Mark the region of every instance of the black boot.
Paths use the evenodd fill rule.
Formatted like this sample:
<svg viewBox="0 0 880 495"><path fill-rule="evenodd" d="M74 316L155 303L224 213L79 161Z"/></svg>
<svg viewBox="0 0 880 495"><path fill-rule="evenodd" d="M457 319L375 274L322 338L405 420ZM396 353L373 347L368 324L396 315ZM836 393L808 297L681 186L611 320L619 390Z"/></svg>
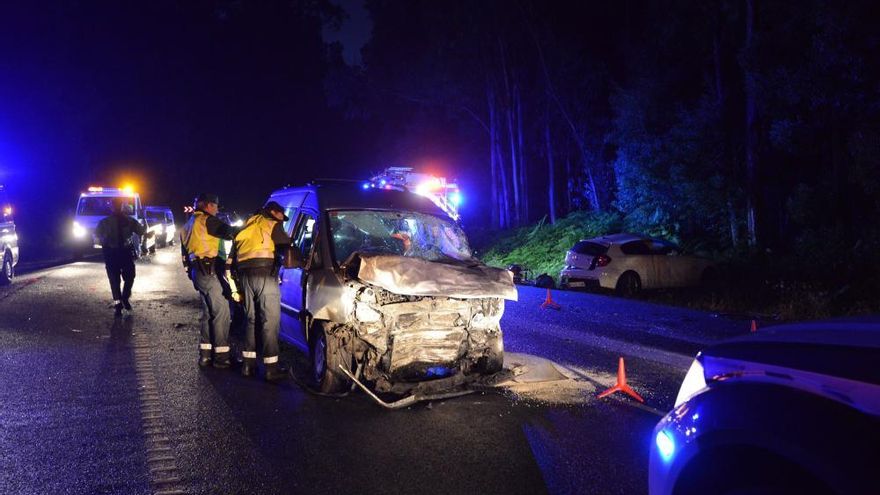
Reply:
<svg viewBox="0 0 880 495"><path fill-rule="evenodd" d="M122 315L123 305L121 302L117 302L114 307L115 309L115 316L117 316L117 317Z"/></svg>
<svg viewBox="0 0 880 495"><path fill-rule="evenodd" d="M265 369L265 380L269 382L276 383L287 378L288 374L286 369L282 369L277 363L272 363L270 364L266 364Z"/></svg>
<svg viewBox="0 0 880 495"><path fill-rule="evenodd" d="M125 310L131 312L133 308L132 307L128 299L123 299L122 304Z"/></svg>
<svg viewBox="0 0 880 495"><path fill-rule="evenodd" d="M245 358L242 363L241 372L242 376L249 377L254 375L256 367L256 360L252 358Z"/></svg>
<svg viewBox="0 0 880 495"><path fill-rule="evenodd" d="M211 349L200 349L200 354L199 358L198 363L200 367L205 367L211 364Z"/></svg>
<svg viewBox="0 0 880 495"><path fill-rule="evenodd" d="M230 352L224 352L222 353L216 353L214 357L213 366L215 368L220 368L222 369L229 368L231 364L230 361Z"/></svg>

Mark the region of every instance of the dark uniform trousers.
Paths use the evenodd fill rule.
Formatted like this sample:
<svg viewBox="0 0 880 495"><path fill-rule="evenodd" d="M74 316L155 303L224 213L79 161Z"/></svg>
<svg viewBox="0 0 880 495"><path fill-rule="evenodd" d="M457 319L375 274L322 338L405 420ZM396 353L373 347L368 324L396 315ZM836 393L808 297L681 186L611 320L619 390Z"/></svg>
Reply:
<svg viewBox="0 0 880 495"><path fill-rule="evenodd" d="M202 310L200 318L200 349L210 351L213 342L214 352L220 354L230 352L228 341L230 322L229 304L223 294L223 289L216 274L204 272L193 266L190 273L194 286L201 296Z"/></svg>
<svg viewBox="0 0 880 495"><path fill-rule="evenodd" d="M255 330L258 325L261 330L263 364L271 365L278 362L279 347L280 307L280 290L277 276L271 274L271 268L241 269L239 291L242 296L242 303L247 316L247 323L245 339L245 347L243 355L244 359L256 359L256 347Z"/></svg>
<svg viewBox="0 0 880 495"><path fill-rule="evenodd" d="M131 296L132 288L136 273L132 253L130 248L110 248L104 247L103 252L106 272L108 277L114 301L127 301ZM120 289L121 281L125 283Z"/></svg>

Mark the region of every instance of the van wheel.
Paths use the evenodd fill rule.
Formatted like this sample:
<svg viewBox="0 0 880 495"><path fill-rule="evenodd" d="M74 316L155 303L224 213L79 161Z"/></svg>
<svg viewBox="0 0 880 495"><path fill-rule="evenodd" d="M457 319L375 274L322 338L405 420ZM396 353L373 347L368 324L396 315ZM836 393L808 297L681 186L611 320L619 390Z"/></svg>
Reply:
<svg viewBox="0 0 880 495"><path fill-rule="evenodd" d="M616 285L616 292L623 297L633 297L641 291L641 280L637 273L629 271L622 274Z"/></svg>
<svg viewBox="0 0 880 495"><path fill-rule="evenodd" d="M0 285L7 285L11 283L14 277L14 270L11 255L6 253L3 259L2 266L0 269Z"/></svg>
<svg viewBox="0 0 880 495"><path fill-rule="evenodd" d="M329 324L325 322L314 322L312 327L310 347L311 366L310 375L311 384L317 390L322 393L330 394L342 392L351 386L351 381L339 368L340 364L350 370L352 361L351 354L341 346L341 339L332 333L328 334Z"/></svg>

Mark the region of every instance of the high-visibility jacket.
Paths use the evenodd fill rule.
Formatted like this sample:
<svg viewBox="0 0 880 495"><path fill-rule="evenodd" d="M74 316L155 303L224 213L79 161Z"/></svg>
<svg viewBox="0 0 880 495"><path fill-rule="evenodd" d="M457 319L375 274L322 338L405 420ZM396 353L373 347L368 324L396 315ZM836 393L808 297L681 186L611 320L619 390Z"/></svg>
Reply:
<svg viewBox="0 0 880 495"><path fill-rule="evenodd" d="M185 248L190 258L213 258L217 257L219 249L220 238L210 235L208 232L206 223L209 215L197 209L184 225L181 231L181 243Z"/></svg>
<svg viewBox="0 0 880 495"><path fill-rule="evenodd" d="M272 236L273 229L278 222L261 214L257 214L250 217L247 221L243 229L236 235L234 251L236 252L236 258L239 263L248 260L261 258L274 260L275 254L275 246Z"/></svg>

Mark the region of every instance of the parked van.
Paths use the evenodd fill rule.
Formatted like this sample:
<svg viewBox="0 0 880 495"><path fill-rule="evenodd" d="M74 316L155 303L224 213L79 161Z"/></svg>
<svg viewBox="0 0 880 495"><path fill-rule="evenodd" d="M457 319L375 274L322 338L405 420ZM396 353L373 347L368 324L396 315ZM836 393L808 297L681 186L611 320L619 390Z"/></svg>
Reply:
<svg viewBox="0 0 880 495"><path fill-rule="evenodd" d="M146 206L144 209L144 214L149 227L155 234L155 243L158 248L162 248L174 244L176 237L176 227L174 217L170 207L154 206Z"/></svg>
<svg viewBox="0 0 880 495"><path fill-rule="evenodd" d="M89 187L88 192L82 192L78 201L72 226L72 243L75 255L79 256L94 248L100 248L100 240L94 237L94 231L101 219L113 213L113 200L124 200L129 215L143 225L147 225L139 193L122 189L99 187ZM155 236L148 237L144 236L137 241L138 255L155 251Z"/></svg>
<svg viewBox="0 0 880 495"><path fill-rule="evenodd" d="M283 226L292 239L296 268L281 269L281 338L310 353L311 377L317 389L328 393L349 388L351 380L341 371L340 365L382 392L406 393L425 380L448 378L451 382L500 371L503 363L503 340L500 325L505 299L516 300L517 293L509 271L486 266L474 257L462 228L429 199L404 191L360 187L357 183L329 182L279 190L268 198L283 206L289 219Z"/></svg>
<svg viewBox="0 0 880 495"><path fill-rule="evenodd" d="M7 285L14 279L14 271L19 259L19 255L18 238L13 217L13 207L7 196L4 185L0 185L0 285Z"/></svg>

